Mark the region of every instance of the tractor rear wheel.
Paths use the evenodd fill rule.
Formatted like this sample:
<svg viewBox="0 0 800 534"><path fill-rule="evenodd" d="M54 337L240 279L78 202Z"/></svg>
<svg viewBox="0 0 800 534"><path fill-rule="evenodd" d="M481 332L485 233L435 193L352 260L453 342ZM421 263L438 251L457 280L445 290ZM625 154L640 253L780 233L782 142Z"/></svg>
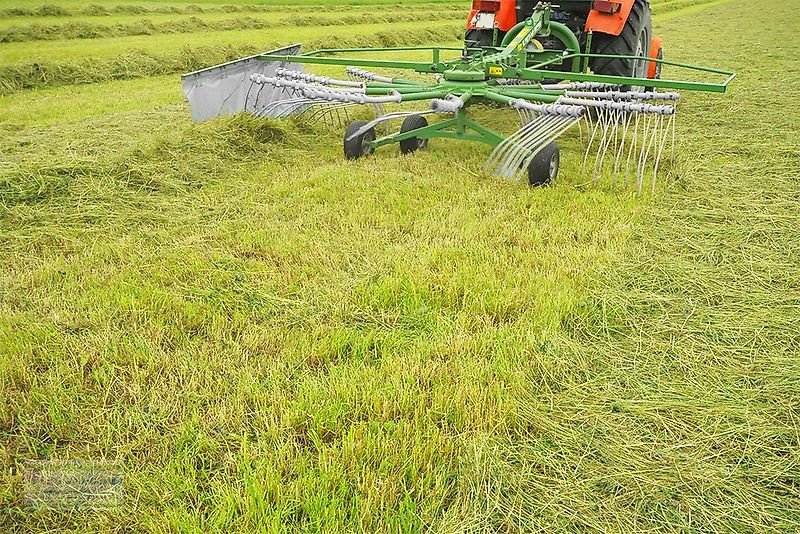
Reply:
<svg viewBox="0 0 800 534"><path fill-rule="evenodd" d="M600 33L594 35L592 45L593 53L629 56L648 56L652 33L651 11L647 0L635 0L632 10L622 31L618 36ZM648 71L648 61L619 58L593 58L592 63L592 69L596 74L616 76L646 78ZM642 91L643 87L627 87L622 90L637 90Z"/></svg>
<svg viewBox="0 0 800 534"><path fill-rule="evenodd" d="M465 50L470 49L489 47L492 46L494 35L494 30L478 29L470 29L466 31L464 40ZM502 35L498 35L498 40L502 39Z"/></svg>

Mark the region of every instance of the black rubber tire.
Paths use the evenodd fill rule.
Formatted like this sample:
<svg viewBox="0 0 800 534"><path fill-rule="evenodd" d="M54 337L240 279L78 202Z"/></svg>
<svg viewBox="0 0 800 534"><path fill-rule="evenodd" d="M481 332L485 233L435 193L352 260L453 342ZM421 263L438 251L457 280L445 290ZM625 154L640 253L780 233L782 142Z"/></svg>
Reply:
<svg viewBox="0 0 800 534"><path fill-rule="evenodd" d="M540 151L533 159L529 165L528 170L528 181L530 186L537 187L550 184L557 176L560 164L560 151L556 142L551 142Z"/></svg>
<svg viewBox="0 0 800 534"><path fill-rule="evenodd" d="M623 55L636 55L640 39L642 39L642 55L648 56L652 31L652 21L650 7L647 0L635 0L634 4L628 19L621 33L617 36L600 33L594 33L592 44L593 53L600 54ZM643 65L637 65L637 60L616 58L593 58L591 66L595 74L631 77L636 73L638 67L643 70L645 78L647 71L647 61Z"/></svg>
<svg viewBox="0 0 800 534"><path fill-rule="evenodd" d="M348 141L351 135L362 127L367 124L367 121L355 121L350 123L346 129L344 136L344 141L343 145L345 158L353 160L371 154L375 151L368 143L376 138L374 127Z"/></svg>
<svg viewBox="0 0 800 534"><path fill-rule="evenodd" d="M422 115L410 115L405 118L401 126L400 133L404 133L407 132L428 126L427 120ZM428 139L420 139L416 137L410 137L399 142L402 154L409 154L417 150L425 148L428 143Z"/></svg>
<svg viewBox="0 0 800 534"><path fill-rule="evenodd" d="M465 52L469 48L483 48L492 46L494 30L467 29L464 40ZM498 47L500 42L502 39L502 33L498 33Z"/></svg>

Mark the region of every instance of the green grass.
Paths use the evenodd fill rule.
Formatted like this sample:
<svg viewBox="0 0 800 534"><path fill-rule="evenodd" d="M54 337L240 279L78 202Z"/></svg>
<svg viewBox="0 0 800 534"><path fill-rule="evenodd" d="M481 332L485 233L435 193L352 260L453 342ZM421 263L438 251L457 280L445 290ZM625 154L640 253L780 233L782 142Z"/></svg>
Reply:
<svg viewBox="0 0 800 534"><path fill-rule="evenodd" d="M27 89L79 84L189 72L211 65L223 63L241 57L276 48L286 44L276 41L257 48L244 42L238 45L224 44L190 47L164 53L153 47L153 50L132 50L119 55L100 58L87 58L74 61L48 61L14 64L0 67L0 94L8 94ZM384 26L372 25L373 29L379 28L387 30L372 33L360 27L364 33L354 32L352 27L348 30L320 32L318 27L304 33L308 35L319 35L317 39L303 41L306 50L329 49L337 46L348 47L385 47L419 45L458 38L462 32L460 25L451 23L440 23L423 28L412 28L412 23L398 23Z"/></svg>
<svg viewBox="0 0 800 534"><path fill-rule="evenodd" d="M354 7L345 14L329 11L324 11L310 16L292 11L273 13L232 14L222 13L195 15L160 15L144 18L140 15L128 16L114 16L111 22L87 17L69 17L65 23L63 18L44 22L33 19L22 19L28 23L20 24L19 20L9 19L0 22L0 42L13 42L39 40L81 39L171 33L189 33L222 30L239 30L251 28L274 28L282 26L326 26L347 25L382 22L397 22L463 18L467 16L464 9L437 9L434 5L414 10L387 8L376 14L369 8L359 9Z"/></svg>
<svg viewBox="0 0 800 534"><path fill-rule="evenodd" d="M357 36L370 36L379 32L400 34L404 31L428 29L433 30L464 23L455 13L451 18L430 23L421 28L419 21L391 23L368 23L353 25L345 28L324 26L272 28L268 30L214 31L199 33L160 35L157 40L148 35L106 38L99 40L85 40L41 41L3 44L0 50L0 62L7 64L34 62L110 58L133 51L164 54L168 52L177 53L188 48L227 46L248 46L260 50L273 44L291 42L305 42L351 38Z"/></svg>
<svg viewBox="0 0 800 534"><path fill-rule="evenodd" d="M12 28L25 29L32 26L39 27L65 26L83 24L91 26L131 25L146 20L155 23L163 23L171 21L183 21L194 18L208 22L212 22L234 18L255 18L266 21L289 20L303 24L306 20L329 16L341 18L343 13L350 15L376 15L374 6L316 6L312 15L308 14L309 8L302 6L231 6L238 10L233 11L227 7L214 10L197 6L173 12L168 9L148 8L140 6L115 6L121 12L111 12L107 15L95 15L79 12L65 16L7 16L0 20L0 28L8 30ZM466 14L467 10L463 5L437 4L416 4L412 10L408 6L392 5L381 6L378 16L388 14L410 14L459 11ZM252 7L252 12L244 9L248 7Z"/></svg>
<svg viewBox="0 0 800 534"><path fill-rule="evenodd" d="M219 10L225 10L229 11L240 10L282 8L287 6L318 7L366 5L387 5L448 4L452 5L458 3L451 0L283 0L276 2L269 0L254 1L246 0L234 0L226 2L221 2L217 0L202 0L186 2L164 2L160 0L140 0L134 1L114 0L99 0L87 2L86 0L59 0L55 2L36 3L20 0L0 0L0 9L7 10L18 10L25 12L33 10L44 15L50 13L68 15L77 11L92 12L103 14L107 11L128 11L130 5L150 10L159 10L170 9L198 11Z"/></svg>
<svg viewBox="0 0 800 534"><path fill-rule="evenodd" d="M670 13L654 22L674 59L736 69L740 76L728 95L684 94L678 118L679 148L655 194L640 198L606 184L582 188L577 133L565 138L561 179L550 189L532 190L480 174L485 147L441 141L407 158L392 146L356 163L342 161L339 129L234 117L193 126L175 75L49 87L0 97L0 351L0 530L146 531L537 531L541 530L662 531L791 531L800 528L800 260L796 224L800 201L800 155L795 138L798 114L788 105L800 92L794 32L800 21L792 5L771 0L758 5L732 2ZM24 509L23 461L35 459L114 459L125 468L126 501L120 509L90 513L29 512ZM507 111L478 110L481 120L510 121ZM89 41L75 62L106 55ZM767 30L774 43L753 60Z"/></svg>

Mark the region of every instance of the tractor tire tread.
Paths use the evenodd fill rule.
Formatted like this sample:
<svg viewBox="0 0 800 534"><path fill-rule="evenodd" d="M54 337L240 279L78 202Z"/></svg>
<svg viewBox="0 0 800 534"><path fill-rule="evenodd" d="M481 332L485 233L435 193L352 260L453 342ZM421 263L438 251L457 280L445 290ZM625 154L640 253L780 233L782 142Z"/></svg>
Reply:
<svg viewBox="0 0 800 534"><path fill-rule="evenodd" d="M422 128L428 126L428 122L424 116L418 115L410 115L405 118L401 126L400 132L403 133ZM416 137L410 137L399 142L400 148L402 154L409 154L427 146L427 139L420 139Z"/></svg>
<svg viewBox="0 0 800 534"><path fill-rule="evenodd" d="M593 41L593 53L616 55L635 55L639 37L643 28L647 27L647 33L648 39L652 37L651 16L649 3L645 0L636 0L629 16L628 20L619 36L600 33L596 34ZM631 76L634 70L634 60L609 58L595 58L592 62L592 70L598 74L618 76ZM649 48L649 41L644 47Z"/></svg>

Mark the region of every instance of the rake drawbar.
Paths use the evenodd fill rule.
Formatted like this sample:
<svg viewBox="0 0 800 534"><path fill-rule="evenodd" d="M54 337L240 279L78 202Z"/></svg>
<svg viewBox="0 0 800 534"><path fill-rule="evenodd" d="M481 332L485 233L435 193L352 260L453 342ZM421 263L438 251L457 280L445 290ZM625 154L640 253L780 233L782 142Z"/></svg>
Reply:
<svg viewBox="0 0 800 534"><path fill-rule="evenodd" d="M724 92L736 75L723 70L687 65L645 56L607 56L581 51L577 38L566 26L550 19L550 3L538 3L531 17L508 31L499 47L468 48L418 47L320 50L303 54L299 44L184 76L184 87L196 121L224 113L246 111L260 117L282 118L292 116L341 124L350 121L350 110L355 106L368 106L373 110L374 120L349 122L343 144L347 159L360 158L387 144L398 143L404 154L425 147L429 139L442 138L481 142L493 148L482 168L493 174L517 180L526 173L530 185L543 185L556 177L561 157L555 140L576 125L587 132L582 170L596 181L607 169L627 182L632 179L640 193L651 171L653 189L665 147L674 141L676 105L680 97L676 90ZM597 75L588 70L589 60L595 57L624 57L638 61L668 65L723 79L719 81L695 81ZM502 105L516 111L520 127L508 137L469 118L468 108L475 104ZM348 56L355 53L396 52L431 52L431 61L410 61ZM344 66L347 79L336 79L303 72L303 64ZM384 76L365 69L378 67L432 75L432 81ZM545 50L535 38L554 36L564 44L564 50ZM386 112L386 105L427 102L425 109ZM400 131L378 136L387 122L403 119ZM455 59L442 59L444 53L463 52Z"/></svg>

